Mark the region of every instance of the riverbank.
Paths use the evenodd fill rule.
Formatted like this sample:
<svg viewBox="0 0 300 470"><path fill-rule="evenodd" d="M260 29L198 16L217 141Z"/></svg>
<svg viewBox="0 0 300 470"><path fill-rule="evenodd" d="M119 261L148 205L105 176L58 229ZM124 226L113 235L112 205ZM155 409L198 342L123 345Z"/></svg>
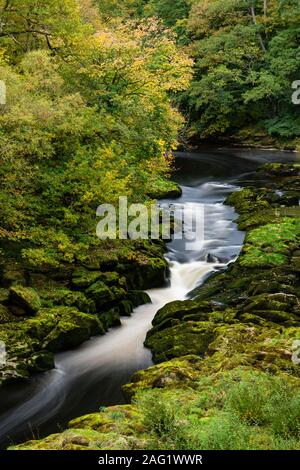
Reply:
<svg viewBox="0 0 300 470"><path fill-rule="evenodd" d="M136 373L123 390L133 404L106 408L97 413L73 420L67 431L15 447L23 449L70 449L221 448L297 448L297 435L299 428L297 405L300 374L299 364L292 360L294 342L300 340L299 281L299 165L268 164L258 171L255 184L231 195L227 202L234 205L239 214L239 227L247 232L244 247L237 261L231 264L226 272L214 275L200 289L193 292L193 299L166 305L157 313L145 344L151 348L156 365L147 370ZM289 411L282 409L289 406Z"/></svg>
<svg viewBox="0 0 300 470"><path fill-rule="evenodd" d="M268 134L264 129L251 127L249 128L245 128L234 134L225 135L221 137L215 137L212 139L202 139L195 136L189 140L189 142L182 146L191 149L207 145L215 145L217 144L229 148L251 149L290 152L300 152L300 143L299 138L281 138Z"/></svg>

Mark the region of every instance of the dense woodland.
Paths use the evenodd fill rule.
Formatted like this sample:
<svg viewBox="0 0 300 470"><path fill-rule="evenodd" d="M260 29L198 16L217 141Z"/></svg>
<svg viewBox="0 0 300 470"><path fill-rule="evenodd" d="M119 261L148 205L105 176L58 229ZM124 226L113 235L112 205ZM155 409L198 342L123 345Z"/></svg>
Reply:
<svg viewBox="0 0 300 470"><path fill-rule="evenodd" d="M186 46L186 50L195 61L193 79L187 91L181 94L179 102L188 122L187 135L204 139L228 136L234 136L241 142L273 142L266 136L271 136L286 145L296 145L299 134L299 109L291 103L292 82L299 79L299 30L300 6L298 0L177 0L160 0L112 2L108 0L101 3L101 9L108 19L117 14L119 18L146 17L160 17L167 28L171 28L176 33L179 46Z"/></svg>

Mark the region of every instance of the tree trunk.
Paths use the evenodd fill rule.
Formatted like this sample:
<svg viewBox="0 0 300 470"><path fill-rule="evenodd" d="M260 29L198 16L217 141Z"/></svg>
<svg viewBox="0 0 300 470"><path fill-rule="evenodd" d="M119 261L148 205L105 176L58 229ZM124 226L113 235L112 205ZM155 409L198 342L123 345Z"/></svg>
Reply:
<svg viewBox="0 0 300 470"><path fill-rule="evenodd" d="M250 10L253 22L255 26L257 26L257 22L254 3L252 0L250 7ZM263 52L266 52L266 48L262 37L260 32L258 30L257 32L258 38ZM264 0L264 5L265 3L267 7L267 0Z"/></svg>

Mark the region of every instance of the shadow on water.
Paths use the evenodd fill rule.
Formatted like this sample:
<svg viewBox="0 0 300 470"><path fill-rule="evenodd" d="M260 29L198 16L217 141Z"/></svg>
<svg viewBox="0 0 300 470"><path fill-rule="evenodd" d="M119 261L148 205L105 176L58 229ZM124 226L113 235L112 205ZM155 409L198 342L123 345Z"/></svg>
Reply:
<svg viewBox="0 0 300 470"><path fill-rule="evenodd" d="M150 351L143 347L143 342L152 320L158 309L170 301L183 299L211 273L225 268L227 264L238 256L243 242L244 234L238 231L234 221L237 215L232 208L223 204L227 195L250 181L255 184L254 170L260 165L268 161L293 161L300 158L297 154L270 151L246 150L214 148L204 148L197 153L177 153L176 158L177 169L174 178L183 188L182 198L175 200L165 200L159 203L171 208L177 205L192 209L200 205L204 205L205 241L187 251L183 240L174 240L168 244L167 258L169 262L171 277L169 286L148 291L153 303L136 308L131 318L123 319L121 327L113 329L103 337L93 338L75 350L61 353L56 356L56 369L34 376L26 383L18 383L3 387L0 391L0 438L2 447L32 438L37 438L61 430L69 420L77 416L96 411L102 406L124 403L121 386L126 383L133 372L147 367L152 364Z"/></svg>

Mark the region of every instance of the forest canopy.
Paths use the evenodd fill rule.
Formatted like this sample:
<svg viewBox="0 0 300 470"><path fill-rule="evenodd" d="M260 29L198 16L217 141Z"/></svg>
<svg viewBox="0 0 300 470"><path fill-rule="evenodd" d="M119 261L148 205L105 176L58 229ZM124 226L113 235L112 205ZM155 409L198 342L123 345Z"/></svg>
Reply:
<svg viewBox="0 0 300 470"><path fill-rule="evenodd" d="M177 43L186 46L186 50L195 59L194 76L190 88L180 97L181 108L189 122L189 137L195 136L201 139L221 139L225 136L239 138L241 142L258 136L258 143L264 143L264 137L271 136L277 141L292 148L299 145L300 129L299 108L292 103L292 83L300 79L300 4L298 0L128 0L115 3L123 7L123 18L127 7L127 15L143 17L157 16L177 34ZM112 2L108 1L101 4L104 12Z"/></svg>

